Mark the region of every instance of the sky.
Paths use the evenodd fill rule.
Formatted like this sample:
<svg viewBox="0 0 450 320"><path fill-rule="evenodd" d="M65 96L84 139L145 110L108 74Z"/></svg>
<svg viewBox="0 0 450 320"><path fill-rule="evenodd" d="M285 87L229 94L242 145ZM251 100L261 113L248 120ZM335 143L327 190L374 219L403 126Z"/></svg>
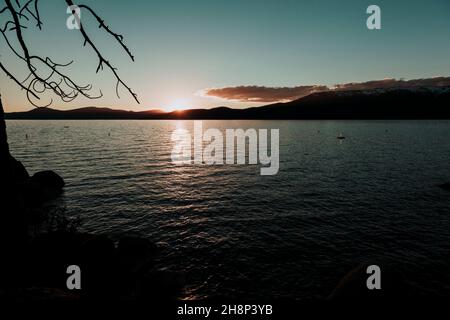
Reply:
<svg viewBox="0 0 450 320"><path fill-rule="evenodd" d="M280 94L279 88L290 93L310 88L330 87L349 83L392 78L405 80L450 76L450 1L446 0L371 0L311 1L289 0L154 0L138 1L84 0L83 4L88 5L100 15L114 31L124 36L124 41L136 57L133 63L115 40L101 29L88 12L82 11L81 22L101 51L117 69L121 77L137 94L141 103L137 104L123 87L119 87L120 99L115 95L115 81L110 71L106 69L96 74L97 58L90 47L84 46L79 30L69 30L66 26L66 5L64 0L40 0L39 5L43 26L42 32L31 22L25 23L24 36L31 53L40 55L61 63L75 60L66 71L74 80L82 84L92 83L94 95L101 90L104 96L98 100L77 99L67 104L50 94L44 93L39 103L43 105L53 99L52 108L65 109L88 106L97 106L139 111L151 109L208 108L219 106L241 108L266 104L275 98L247 97L249 87L253 95L259 92ZM0 70L0 91L6 112L32 109L25 93ZM21 80L27 76L22 62L15 57L0 37L0 61ZM366 25L366 8L374 3L381 8L381 30L369 30ZM2 26L6 20L3 13L0 18ZM13 39L14 31L6 34ZM237 87L240 95L234 95ZM223 94L232 91L233 95Z"/></svg>

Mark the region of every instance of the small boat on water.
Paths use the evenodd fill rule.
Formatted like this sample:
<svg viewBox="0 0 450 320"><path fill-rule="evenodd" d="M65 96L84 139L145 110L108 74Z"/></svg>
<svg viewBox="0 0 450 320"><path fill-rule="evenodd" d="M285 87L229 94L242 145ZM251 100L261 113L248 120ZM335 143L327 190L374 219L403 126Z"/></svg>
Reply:
<svg viewBox="0 0 450 320"><path fill-rule="evenodd" d="M341 132L337 137L337 139L342 140L346 138Z"/></svg>

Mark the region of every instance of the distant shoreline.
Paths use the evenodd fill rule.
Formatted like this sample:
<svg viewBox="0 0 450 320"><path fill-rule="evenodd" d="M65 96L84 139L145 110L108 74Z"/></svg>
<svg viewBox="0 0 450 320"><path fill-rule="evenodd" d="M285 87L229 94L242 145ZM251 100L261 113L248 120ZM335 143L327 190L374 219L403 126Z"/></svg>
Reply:
<svg viewBox="0 0 450 320"><path fill-rule="evenodd" d="M174 119L163 118L159 119L155 118L148 119L114 118L110 119L104 118L92 118L88 119L82 118L61 118L57 119L47 118L40 118L36 119L32 118L7 118L6 121L12 120L15 121L28 121L32 120L43 121L100 121L121 121L125 120L138 121L159 121L163 120L172 121L186 121L190 120L192 121L196 120L201 121L246 121L244 120L251 121L253 120L258 121L450 121L450 118L369 118L371 119L366 118L330 119L323 118L321 119L315 119L311 118L305 119L288 119L284 118L260 119L255 118L251 119L249 118L243 119L233 118L235 119L215 118L200 118L196 119L192 118L186 119L182 118Z"/></svg>
<svg viewBox="0 0 450 320"><path fill-rule="evenodd" d="M159 110L137 111L128 111L106 108L89 107L63 111L49 108L38 108L25 112L6 113L5 118L9 120L144 120L423 120L421 119L436 120L450 119L450 87L419 87L415 88L406 88L342 91L331 91L314 93L300 99L285 103L277 103L265 106L242 109L234 109L226 107L220 107L209 109L192 109L180 111L166 112Z"/></svg>

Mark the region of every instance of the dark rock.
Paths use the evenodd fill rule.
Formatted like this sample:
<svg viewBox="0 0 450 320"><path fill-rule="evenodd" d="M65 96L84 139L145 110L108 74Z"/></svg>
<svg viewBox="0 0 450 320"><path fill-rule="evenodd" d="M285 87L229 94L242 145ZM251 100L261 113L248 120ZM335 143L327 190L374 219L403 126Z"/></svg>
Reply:
<svg viewBox="0 0 450 320"><path fill-rule="evenodd" d="M83 274L83 280L82 284L84 292L89 298L101 297L105 298L116 296L118 293L116 285L116 279L121 277L121 275L117 273L115 262L115 247L114 243L109 237L102 235L96 235L82 244L79 254L80 258L80 263L79 265Z"/></svg>
<svg viewBox="0 0 450 320"><path fill-rule="evenodd" d="M51 287L65 289L67 276L66 271L67 267L71 265L77 265L81 268L82 276L82 290L81 294L89 296L108 296L114 294L115 278L121 276L116 274L116 270L114 261L115 251L114 243L107 236L67 232L52 232L39 236L33 240L30 250L31 259L28 265L29 270L27 275L32 286L43 287Z"/></svg>
<svg viewBox="0 0 450 320"><path fill-rule="evenodd" d="M143 238L128 236L129 237L124 237L119 240L118 247L119 254L136 257L143 257L154 256L157 250L157 246L149 240Z"/></svg>
<svg viewBox="0 0 450 320"><path fill-rule="evenodd" d="M58 174L53 171L49 170L45 171L41 171L34 174L30 180L48 188L53 188L58 190L62 190L65 185L64 181Z"/></svg>
<svg viewBox="0 0 450 320"><path fill-rule="evenodd" d="M42 187L40 184L29 181L26 183L20 184L20 192L23 197L23 202L32 207L40 205L44 202L50 200L54 198L54 193L47 189Z"/></svg>
<svg viewBox="0 0 450 320"><path fill-rule="evenodd" d="M181 293L185 284L185 276L183 273L167 271L155 271L147 274L140 282L141 286L140 296L158 300L163 300L172 299L178 297Z"/></svg>
<svg viewBox="0 0 450 320"><path fill-rule="evenodd" d="M1 156L2 160L0 162L0 170L2 177L0 184L2 188L10 188L13 184L18 183L23 183L29 179L29 175L23 164L8 153L6 156L4 155Z"/></svg>
<svg viewBox="0 0 450 320"><path fill-rule="evenodd" d="M448 183L444 183L437 186L445 190L450 191L450 182L446 182Z"/></svg>
<svg viewBox="0 0 450 320"><path fill-rule="evenodd" d="M32 177L28 182L24 183L18 184L18 191L22 197L23 202L30 207L34 208L39 206L48 201L53 200L59 197L62 193L62 189L49 188L39 183L32 180Z"/></svg>
<svg viewBox="0 0 450 320"><path fill-rule="evenodd" d="M129 277L137 277L141 276L150 269L154 264L154 258L157 252L157 246L149 240L143 238L127 236L120 239L118 243L117 254L117 264L121 271Z"/></svg>
<svg viewBox="0 0 450 320"><path fill-rule="evenodd" d="M96 261L104 259L110 259L114 256L115 247L113 241L108 237L104 235L94 235L86 241L82 243L81 250L85 258L89 261Z"/></svg>
<svg viewBox="0 0 450 320"><path fill-rule="evenodd" d="M19 182L19 183L27 181L29 179L29 175L26 169L21 162L15 159L14 157L10 156L10 160L9 169L14 182Z"/></svg>
<svg viewBox="0 0 450 320"><path fill-rule="evenodd" d="M43 171L36 173L30 178L29 183L33 185L33 184L42 188L43 189L42 194L45 200L49 200L58 197L62 192L65 185L63 178L53 171Z"/></svg>
<svg viewBox="0 0 450 320"><path fill-rule="evenodd" d="M55 287L64 288L67 276L65 272L69 265L80 263L80 249L86 238L91 238L92 236L84 234L79 234L60 231L43 234L38 236L30 243L30 264L32 266L26 276L29 276L32 285L40 287Z"/></svg>
<svg viewBox="0 0 450 320"><path fill-rule="evenodd" d="M24 256L22 260L15 258L7 275L10 280L11 287L15 287L30 288L23 291L6 295L5 298L11 298L21 300L44 300L55 301L64 300L109 301L113 299L135 299L143 301L150 297L156 301L171 301L181 294L185 282L183 274L166 271L157 271L152 268L157 248L151 241L136 237L125 237L119 240L117 246L108 236L74 232L58 231L39 235L30 240L29 246L20 252L17 256ZM74 292L67 291L66 284L67 277L66 270L69 265L79 265L82 275L82 290ZM0 300L2 295L0 291Z"/></svg>
<svg viewBox="0 0 450 320"><path fill-rule="evenodd" d="M15 303L45 302L58 303L62 302L66 303L71 302L75 302L79 301L80 297L75 291L70 292L56 288L36 287L31 287L29 288L20 288L13 290L8 291L8 294L1 294L0 292L0 297L3 302L9 300Z"/></svg>

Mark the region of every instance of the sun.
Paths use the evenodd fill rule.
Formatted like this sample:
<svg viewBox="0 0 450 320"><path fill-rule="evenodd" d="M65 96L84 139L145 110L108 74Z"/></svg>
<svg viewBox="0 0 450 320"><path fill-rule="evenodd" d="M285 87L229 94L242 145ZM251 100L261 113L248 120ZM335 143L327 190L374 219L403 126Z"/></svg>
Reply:
<svg viewBox="0 0 450 320"><path fill-rule="evenodd" d="M188 109L192 108L189 99L176 98L178 99L174 99L171 103L167 104L164 108L167 112L179 111Z"/></svg>

